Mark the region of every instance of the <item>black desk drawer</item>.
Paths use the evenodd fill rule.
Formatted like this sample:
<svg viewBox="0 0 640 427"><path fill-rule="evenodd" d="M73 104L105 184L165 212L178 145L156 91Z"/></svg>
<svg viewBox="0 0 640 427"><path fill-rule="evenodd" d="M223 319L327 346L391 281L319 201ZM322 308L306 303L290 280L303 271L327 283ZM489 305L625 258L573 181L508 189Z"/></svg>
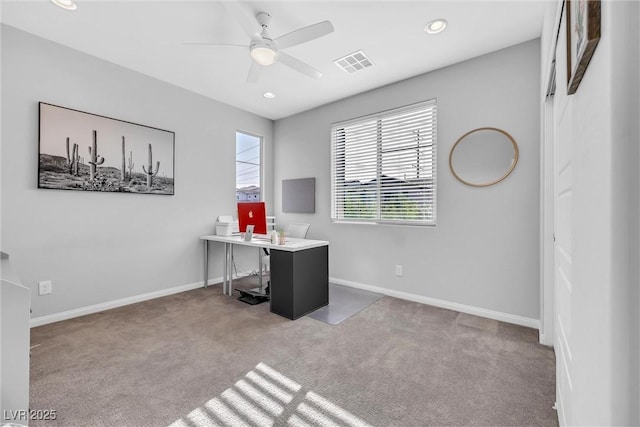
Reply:
<svg viewBox="0 0 640 427"><path fill-rule="evenodd" d="M328 304L328 246L323 246L292 252L272 249L270 255L271 283L270 287L271 299L271 312L285 317L294 320Z"/></svg>

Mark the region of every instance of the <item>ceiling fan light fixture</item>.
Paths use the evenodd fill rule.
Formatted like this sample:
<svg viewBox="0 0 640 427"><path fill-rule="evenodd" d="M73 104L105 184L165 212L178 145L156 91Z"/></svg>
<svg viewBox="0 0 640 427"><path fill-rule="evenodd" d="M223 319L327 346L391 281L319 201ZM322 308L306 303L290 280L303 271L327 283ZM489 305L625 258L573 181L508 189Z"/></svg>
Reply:
<svg viewBox="0 0 640 427"><path fill-rule="evenodd" d="M271 65L274 63L277 57L277 51L266 45L257 44L251 47L251 56L254 61L260 65L266 66Z"/></svg>
<svg viewBox="0 0 640 427"><path fill-rule="evenodd" d="M445 30L446 27L448 22L444 19L437 19L430 22L424 27L424 31L429 34L437 34Z"/></svg>
<svg viewBox="0 0 640 427"><path fill-rule="evenodd" d="M77 7L76 3L72 0L51 0L52 3L59 7L63 8L63 9L72 11L77 9Z"/></svg>

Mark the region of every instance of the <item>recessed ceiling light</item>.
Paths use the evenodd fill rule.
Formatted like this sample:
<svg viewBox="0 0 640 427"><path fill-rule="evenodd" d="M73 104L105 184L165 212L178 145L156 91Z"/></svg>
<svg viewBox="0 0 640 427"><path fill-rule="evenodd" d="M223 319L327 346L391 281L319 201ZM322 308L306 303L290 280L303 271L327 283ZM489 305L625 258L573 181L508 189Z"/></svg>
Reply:
<svg viewBox="0 0 640 427"><path fill-rule="evenodd" d="M441 32L446 28L447 24L447 20L443 19L437 19L430 22L424 27L424 31L429 34L437 34Z"/></svg>
<svg viewBox="0 0 640 427"><path fill-rule="evenodd" d="M76 3L72 0L51 0L52 3L64 9L73 11L77 9L77 7Z"/></svg>
<svg viewBox="0 0 640 427"><path fill-rule="evenodd" d="M276 95L274 93L270 92L266 92L263 94L263 98L264 97L268 99L272 99L276 97Z"/></svg>

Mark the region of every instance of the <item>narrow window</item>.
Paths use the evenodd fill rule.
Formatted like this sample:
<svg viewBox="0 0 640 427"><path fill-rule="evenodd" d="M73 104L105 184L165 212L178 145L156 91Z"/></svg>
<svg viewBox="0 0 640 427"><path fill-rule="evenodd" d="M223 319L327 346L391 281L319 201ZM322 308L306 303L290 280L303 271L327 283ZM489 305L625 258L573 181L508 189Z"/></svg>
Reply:
<svg viewBox="0 0 640 427"><path fill-rule="evenodd" d="M262 201L261 167L262 139L261 137L240 132L236 132L236 199L238 202L247 201Z"/></svg>

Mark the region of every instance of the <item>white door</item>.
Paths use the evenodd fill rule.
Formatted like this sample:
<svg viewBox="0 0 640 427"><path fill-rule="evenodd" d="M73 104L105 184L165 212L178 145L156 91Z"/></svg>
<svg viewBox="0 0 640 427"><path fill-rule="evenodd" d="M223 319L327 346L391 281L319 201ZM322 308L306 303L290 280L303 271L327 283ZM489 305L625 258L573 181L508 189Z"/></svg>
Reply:
<svg viewBox="0 0 640 427"><path fill-rule="evenodd" d="M556 126L555 139L554 192L554 228L555 232L554 255L554 286L555 290L554 343L556 358L556 397L560 425L573 425L571 398L573 393L572 370L573 359L572 348L572 208L572 154L570 126ZM554 123L571 123L571 104L566 102L566 97L556 96L554 112L555 117Z"/></svg>

